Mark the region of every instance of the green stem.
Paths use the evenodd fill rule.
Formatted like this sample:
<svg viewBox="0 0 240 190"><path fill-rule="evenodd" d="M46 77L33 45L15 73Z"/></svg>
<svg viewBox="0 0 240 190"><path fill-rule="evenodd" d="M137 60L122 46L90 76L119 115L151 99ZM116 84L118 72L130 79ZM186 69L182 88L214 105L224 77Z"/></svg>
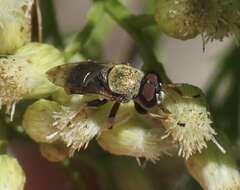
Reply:
<svg viewBox="0 0 240 190"><path fill-rule="evenodd" d="M0 154L2 154L6 153L7 141L8 141L7 138L7 131L6 126L2 125L0 127Z"/></svg>
<svg viewBox="0 0 240 190"><path fill-rule="evenodd" d="M135 16L130 13L126 7L121 4L118 0L103 0L105 5L105 9L108 14L123 28L124 28L135 41L137 46L144 61L143 69L145 72L158 71L163 82L170 82L170 81L167 75L163 66L157 59L154 53L153 47L151 45L148 40L148 33L143 31L141 27L140 29L137 24L134 21Z"/></svg>
<svg viewBox="0 0 240 190"><path fill-rule="evenodd" d="M54 44L59 47L63 47L63 44L61 36L58 29L57 19L56 19L54 7L53 2L52 0L41 0L40 2L41 10L43 18L43 36L45 39L45 40L50 38L51 39L52 39Z"/></svg>
<svg viewBox="0 0 240 190"><path fill-rule="evenodd" d="M97 25L104 14L103 3L98 1L96 1L91 8L88 15L88 19L87 23L81 32L77 33L76 35L65 48L65 56L66 60L67 60L80 51L83 46L87 43Z"/></svg>

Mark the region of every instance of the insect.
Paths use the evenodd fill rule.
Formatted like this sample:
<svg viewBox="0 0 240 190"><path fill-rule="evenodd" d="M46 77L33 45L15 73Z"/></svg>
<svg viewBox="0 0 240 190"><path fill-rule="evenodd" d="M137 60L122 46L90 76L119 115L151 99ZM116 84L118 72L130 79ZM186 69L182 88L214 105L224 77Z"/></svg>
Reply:
<svg viewBox="0 0 240 190"><path fill-rule="evenodd" d="M98 63L91 61L86 61L84 62L74 63L58 66L49 70L47 73L49 80L55 84L63 87L68 94L96 94L101 95L103 99L98 99L87 102L87 106L92 107L97 107L103 105L109 101L113 101L114 103L108 117L108 127L112 128L114 124L114 119L117 113L121 103L126 103L133 100L135 105L136 111L142 114L151 114L146 110L156 105L160 105L164 95L162 88L162 84L159 75L153 72L145 74L140 70L131 66L124 64L116 64L112 65L108 64Z"/></svg>

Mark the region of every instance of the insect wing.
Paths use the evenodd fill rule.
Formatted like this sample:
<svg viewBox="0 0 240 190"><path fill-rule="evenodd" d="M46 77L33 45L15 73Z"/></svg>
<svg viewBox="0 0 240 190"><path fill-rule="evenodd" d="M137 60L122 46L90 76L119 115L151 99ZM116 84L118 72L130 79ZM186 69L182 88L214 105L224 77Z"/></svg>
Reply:
<svg viewBox="0 0 240 190"><path fill-rule="evenodd" d="M105 70L107 70L110 68L106 65L92 62L91 63L87 62L88 63L82 63L72 68L66 80L65 86L65 90L69 92L71 94L102 94L107 89L105 88L107 81L104 79L107 78L103 76Z"/></svg>

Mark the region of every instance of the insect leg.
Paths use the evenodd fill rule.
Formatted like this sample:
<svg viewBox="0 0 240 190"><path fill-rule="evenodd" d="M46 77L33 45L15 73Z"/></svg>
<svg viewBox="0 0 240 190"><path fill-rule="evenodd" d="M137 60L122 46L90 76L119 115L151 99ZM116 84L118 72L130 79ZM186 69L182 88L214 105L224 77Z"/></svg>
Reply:
<svg viewBox="0 0 240 190"><path fill-rule="evenodd" d="M97 99L93 100L92 100L86 103L88 107L98 107L103 105L107 103L109 101L106 99L101 99L103 100Z"/></svg>
<svg viewBox="0 0 240 190"><path fill-rule="evenodd" d="M120 103L119 102L115 102L112 108L108 117L108 128L111 129L113 128L115 117L119 109L120 105Z"/></svg>
<svg viewBox="0 0 240 190"><path fill-rule="evenodd" d="M70 126L72 121L74 121L81 113L82 115L82 113L86 107L98 107L103 105L107 103L109 101L105 99L102 100L98 99L94 99L96 100L92 100L87 102L83 105L81 106L79 110L76 114L67 125L68 126Z"/></svg>
<svg viewBox="0 0 240 190"><path fill-rule="evenodd" d="M155 114L148 111L139 104L135 102L134 101L135 108L138 113L145 115L147 115L155 119L165 120L169 119L168 118L169 113L162 112L164 113L160 114Z"/></svg>
<svg viewBox="0 0 240 190"><path fill-rule="evenodd" d="M180 85L178 84L167 84L166 86L167 88L171 88L175 90L175 92L177 92L181 97L190 99L195 98L197 98L202 97L200 96L202 95L198 94L192 96L184 95L180 89L179 90Z"/></svg>

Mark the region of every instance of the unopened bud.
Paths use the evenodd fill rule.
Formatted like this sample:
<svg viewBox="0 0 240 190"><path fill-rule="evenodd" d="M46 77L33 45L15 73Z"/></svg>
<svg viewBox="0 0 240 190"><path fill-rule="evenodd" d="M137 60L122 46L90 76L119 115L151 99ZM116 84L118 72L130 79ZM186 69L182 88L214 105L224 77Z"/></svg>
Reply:
<svg viewBox="0 0 240 190"><path fill-rule="evenodd" d="M0 155L0 189L3 190L24 190L24 187L26 180L24 172L16 159L11 157L7 155Z"/></svg>
<svg viewBox="0 0 240 190"><path fill-rule="evenodd" d="M231 149L223 144L226 148L226 154L222 154L220 150L216 148L212 142L208 142L208 148L202 151L202 153L198 153L190 157L186 162L187 167L189 172L201 185L205 190L240 190L240 172L234 157L231 153ZM222 139L221 138L221 142L223 143L227 142Z"/></svg>

